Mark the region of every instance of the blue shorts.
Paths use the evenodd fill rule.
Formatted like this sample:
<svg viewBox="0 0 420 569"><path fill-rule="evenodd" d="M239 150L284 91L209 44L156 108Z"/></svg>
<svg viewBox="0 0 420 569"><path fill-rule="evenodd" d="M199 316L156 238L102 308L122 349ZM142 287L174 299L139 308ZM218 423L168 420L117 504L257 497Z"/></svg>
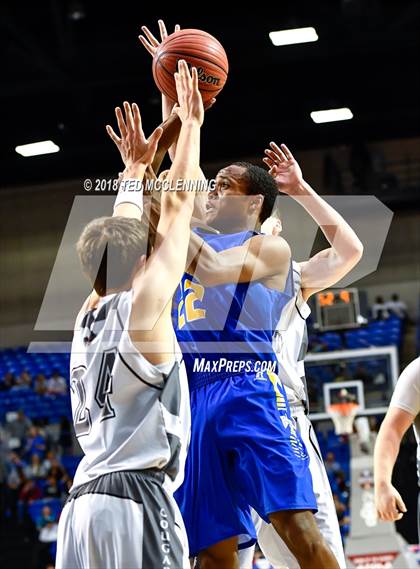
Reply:
<svg viewBox="0 0 420 569"><path fill-rule="evenodd" d="M299 509L316 511L317 507L309 467L309 457L291 416L283 386L273 374L264 372L257 377L253 375L239 375L213 382L191 391L191 407L192 423L191 440L186 465L184 482L175 495L184 520L188 536L191 556L223 540L236 536L241 536L241 542L248 546L255 542L256 536L250 513L250 505L267 523L269 514L277 511Z"/></svg>

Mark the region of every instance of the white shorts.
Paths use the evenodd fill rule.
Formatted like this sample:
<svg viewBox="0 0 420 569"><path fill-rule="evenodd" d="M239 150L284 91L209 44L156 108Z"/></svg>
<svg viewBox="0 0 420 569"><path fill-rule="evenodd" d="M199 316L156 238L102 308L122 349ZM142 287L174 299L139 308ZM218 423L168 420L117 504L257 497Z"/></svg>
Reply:
<svg viewBox="0 0 420 569"><path fill-rule="evenodd" d="M59 521L57 547L56 569L148 569L152 567L189 569L187 537L182 519L175 501L163 488L161 482L139 473L129 472L117 472L103 476L74 490L64 507ZM108 479L118 476L118 481Z"/></svg>
<svg viewBox="0 0 420 569"><path fill-rule="evenodd" d="M318 442L312 424L304 411L303 407L291 407L291 412L296 421L300 433L310 458L310 469L313 481L313 486L318 508L315 518L320 531L336 558L341 568L345 568L346 564L337 516L328 477L322 460ZM271 524L266 523L253 511L253 517L260 547L267 559L275 569L299 569L299 564ZM250 547L239 551L240 569L246 569L251 568L254 548Z"/></svg>

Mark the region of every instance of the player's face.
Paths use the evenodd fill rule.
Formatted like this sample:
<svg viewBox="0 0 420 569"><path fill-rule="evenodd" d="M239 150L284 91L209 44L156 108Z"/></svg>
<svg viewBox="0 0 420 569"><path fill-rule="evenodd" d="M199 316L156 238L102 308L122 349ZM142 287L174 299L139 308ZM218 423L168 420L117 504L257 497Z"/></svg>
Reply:
<svg viewBox="0 0 420 569"><path fill-rule="evenodd" d="M219 171L216 177L216 182L214 190L209 194L206 206L206 222L210 225L228 230L237 228L238 224L245 223L247 218L251 196L247 195L247 189L246 182L244 178L245 168L235 165L231 165Z"/></svg>

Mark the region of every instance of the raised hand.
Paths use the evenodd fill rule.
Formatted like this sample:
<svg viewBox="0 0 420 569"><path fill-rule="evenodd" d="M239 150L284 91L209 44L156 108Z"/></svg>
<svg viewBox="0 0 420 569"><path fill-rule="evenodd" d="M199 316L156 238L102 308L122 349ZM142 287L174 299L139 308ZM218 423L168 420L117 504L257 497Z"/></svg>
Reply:
<svg viewBox="0 0 420 569"><path fill-rule="evenodd" d="M142 30L145 35L138 35L139 39L142 44L153 58L156 52L156 51L162 42L168 37L168 33L165 24L162 20L158 20L158 23L160 32L161 42L156 38L146 26L142 26ZM168 114L173 107L175 101L171 101L166 95L162 95L164 99L167 108ZM216 102L216 98L213 98L207 102L204 107L206 111L211 108ZM175 28L173 33L180 31L181 27L177 24Z"/></svg>
<svg viewBox="0 0 420 569"><path fill-rule="evenodd" d="M298 187L303 182L303 175L300 167L290 151L284 143L279 147L274 142L270 142L270 149L265 150L266 157L263 158L263 162L269 167L269 173L274 179L280 192L281 191L286 194L293 195Z"/></svg>
<svg viewBox="0 0 420 569"><path fill-rule="evenodd" d="M140 41L145 48L150 54L153 58L160 44L162 42L168 37L168 33L165 25L163 20L158 20L159 30L160 30L161 42L158 41L154 35L150 31L146 26L142 26L141 28L144 34L138 36ZM180 30L180 25L175 25L174 33Z"/></svg>
<svg viewBox="0 0 420 569"><path fill-rule="evenodd" d="M175 73L175 79L179 105L174 108L174 112L178 115L182 123L190 121L197 122L201 126L204 119L204 108L202 98L198 86L198 76L197 69L193 67L191 73L185 61L181 59L178 64L178 72Z"/></svg>
<svg viewBox="0 0 420 569"><path fill-rule="evenodd" d="M142 163L148 166L152 163L157 149L158 143L163 131L161 127L156 128L147 140L145 136L142 127L141 115L137 104L133 103L131 106L128 102L124 102L125 119L120 107L115 108L115 112L120 136L117 135L110 125L106 125L106 131L117 147L121 155L122 160L126 168L130 168L134 163Z"/></svg>

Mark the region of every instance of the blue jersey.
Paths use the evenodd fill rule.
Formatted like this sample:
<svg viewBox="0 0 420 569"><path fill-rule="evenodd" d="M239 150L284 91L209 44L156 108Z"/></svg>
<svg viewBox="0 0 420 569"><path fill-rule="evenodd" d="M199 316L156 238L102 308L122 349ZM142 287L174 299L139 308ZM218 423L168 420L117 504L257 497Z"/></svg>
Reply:
<svg viewBox="0 0 420 569"><path fill-rule="evenodd" d="M273 334L277 325L283 309L294 293L292 273L290 269L284 292L269 288L259 281L248 283L236 283L205 287L190 274L185 273L174 296L173 321L178 341L182 350L191 387L197 387L224 375L228 377L235 373L256 371L255 362L268 362L264 370L276 371L277 359L272 347ZM250 231L231 234L210 234L202 230L196 231L216 252L242 245L257 233Z"/></svg>

